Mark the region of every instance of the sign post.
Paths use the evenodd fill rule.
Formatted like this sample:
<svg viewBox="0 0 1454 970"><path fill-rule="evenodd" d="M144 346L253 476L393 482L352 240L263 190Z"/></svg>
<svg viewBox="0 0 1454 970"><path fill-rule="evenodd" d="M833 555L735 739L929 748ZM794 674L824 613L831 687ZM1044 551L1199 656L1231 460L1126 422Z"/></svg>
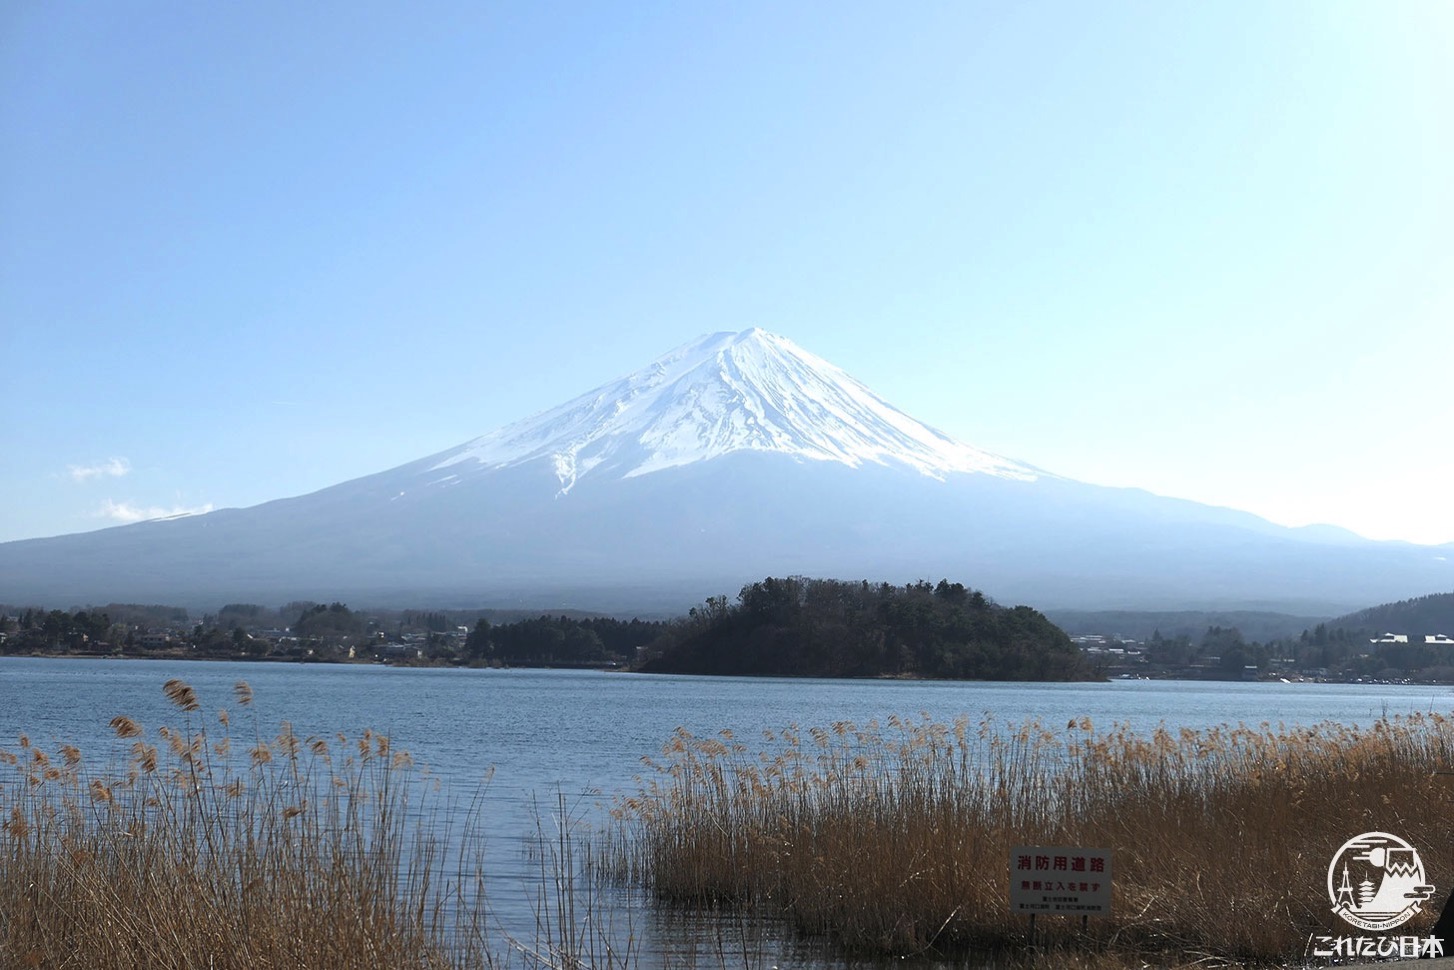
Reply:
<svg viewBox="0 0 1454 970"><path fill-rule="evenodd" d="M1016 846L1011 848L1009 858L1009 895L1011 912L1029 913L1032 935L1036 914L1081 916L1083 930L1089 915L1108 915L1111 910L1112 865L1111 850L1077 847Z"/></svg>

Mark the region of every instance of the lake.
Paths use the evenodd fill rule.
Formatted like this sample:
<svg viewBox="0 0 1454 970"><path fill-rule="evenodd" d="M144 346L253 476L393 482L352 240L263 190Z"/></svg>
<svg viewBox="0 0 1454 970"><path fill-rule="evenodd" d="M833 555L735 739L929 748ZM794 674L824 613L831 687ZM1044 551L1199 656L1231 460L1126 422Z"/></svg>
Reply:
<svg viewBox="0 0 1454 970"><path fill-rule="evenodd" d="M121 713L144 725L153 744L157 727L180 724L183 716L161 693L164 681L180 677L197 691L210 730L220 708L232 711L234 734L251 735L253 717L266 738L287 720L299 736L359 735L366 727L385 734L444 782L450 795L465 804L483 787L493 919L516 936L529 934L540 888L539 861L526 851L538 822L553 832L559 803L582 830L603 820L604 808L616 794L634 790L643 757L657 754L679 726L701 736L729 729L751 748L764 730L921 716L943 721L990 714L1003 725L1037 719L1053 729L1087 716L1103 729L1119 722L1146 733L1158 726L1202 728L1225 723L1308 725L1324 721L1367 725L1381 716L1452 709L1450 688L1425 686L1141 681L1049 684L705 678L582 671L419 669L377 666L77 659L0 658L0 748L15 751L19 734L52 753L60 743L76 744L93 764L124 757L125 747L106 726ZM637 940L640 966L710 964L723 935L722 923L660 912L632 893L613 894L606 903ZM750 964L821 968L834 964L817 949L733 926L727 937L755 949ZM256 693L251 712L237 709L232 686L245 679Z"/></svg>

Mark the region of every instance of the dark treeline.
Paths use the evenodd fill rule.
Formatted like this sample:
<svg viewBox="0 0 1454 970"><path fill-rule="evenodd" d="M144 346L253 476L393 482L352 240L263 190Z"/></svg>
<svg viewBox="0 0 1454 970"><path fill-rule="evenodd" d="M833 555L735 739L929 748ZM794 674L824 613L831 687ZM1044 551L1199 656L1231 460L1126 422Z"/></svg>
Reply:
<svg viewBox="0 0 1454 970"><path fill-rule="evenodd" d="M93 640L103 640L114 628L110 613L105 609L69 611L29 608L16 611L12 620L6 613L0 613L0 653L16 653L33 651L62 650L72 651L82 649Z"/></svg>
<svg viewBox="0 0 1454 970"><path fill-rule="evenodd" d="M854 677L888 676L998 680L1070 680L1093 676L1079 649L1042 614L1026 606L1002 607L975 590L944 580L935 585L923 581L904 586L793 577L768 579L744 587L733 605L724 596L710 599L657 643L643 669L651 672L783 676Z"/></svg>
<svg viewBox="0 0 1454 970"><path fill-rule="evenodd" d="M107 604L73 608L69 610L49 609L32 605L0 604L0 617L9 617L17 621L14 625L19 628L30 628L41 623L46 617L55 616L54 622L61 622L61 617L76 617L85 615L95 622L94 617L104 616L113 624L149 626L162 626L188 623L189 614L185 608L175 606L121 603Z"/></svg>
<svg viewBox="0 0 1454 970"><path fill-rule="evenodd" d="M231 603L193 623L186 610L169 607L111 606L66 611L0 606L0 654L65 654L206 657L216 659L308 659L316 661L383 660L390 662L524 666L622 666L635 659L637 648L660 638L669 625L662 621L566 615L530 617L494 624L480 611L472 613L473 628L457 622L466 611L354 611L345 604L295 601L275 609L251 604Z"/></svg>
<svg viewBox="0 0 1454 970"><path fill-rule="evenodd" d="M444 632L448 630L454 625L447 613L440 611L421 612L417 611L404 611L399 620L400 627L415 628L420 628L433 632Z"/></svg>
<svg viewBox="0 0 1454 970"><path fill-rule="evenodd" d="M1427 595L1368 608L1331 621L1332 626L1379 632L1389 632L1413 635L1442 633L1454 636L1454 592Z"/></svg>
<svg viewBox="0 0 1454 970"><path fill-rule="evenodd" d="M299 637L319 638L355 636L364 633L365 623L363 618L349 609L345 604L335 602L327 606L316 604L304 609L292 625L292 632Z"/></svg>
<svg viewBox="0 0 1454 970"><path fill-rule="evenodd" d="M635 619L627 621L604 617L576 618L562 615L523 619L512 623L493 625L483 618L478 620L466 640L465 653L469 660L497 662L506 665L581 665L631 662L638 648L658 639L668 627L666 622Z"/></svg>

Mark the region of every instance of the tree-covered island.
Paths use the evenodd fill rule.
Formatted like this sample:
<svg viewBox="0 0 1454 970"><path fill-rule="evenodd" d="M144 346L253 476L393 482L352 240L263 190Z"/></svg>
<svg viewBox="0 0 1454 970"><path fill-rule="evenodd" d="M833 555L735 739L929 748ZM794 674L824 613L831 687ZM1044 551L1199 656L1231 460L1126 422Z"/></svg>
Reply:
<svg viewBox="0 0 1454 970"><path fill-rule="evenodd" d="M1041 681L1090 679L1096 675L1078 647L1041 613L1027 606L1003 607L976 590L944 580L935 585L922 581L903 586L791 577L769 578L743 588L735 605L720 597L710 599L650 648L639 668L647 672L814 677L911 677L940 679Z"/></svg>

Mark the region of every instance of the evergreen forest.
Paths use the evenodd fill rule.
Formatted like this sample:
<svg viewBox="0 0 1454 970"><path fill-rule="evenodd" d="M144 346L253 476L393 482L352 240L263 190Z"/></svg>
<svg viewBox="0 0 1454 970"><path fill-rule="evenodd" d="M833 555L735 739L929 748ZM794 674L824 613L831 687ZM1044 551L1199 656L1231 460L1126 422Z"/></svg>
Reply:
<svg viewBox="0 0 1454 970"><path fill-rule="evenodd" d="M692 610L651 652L640 668L647 672L816 677L897 677L1033 681L1086 679L1094 675L1077 646L1041 613L1027 606L1003 607L976 590L943 579L936 585L923 581L904 585L792 577L767 579L743 587L735 604L719 596Z"/></svg>

